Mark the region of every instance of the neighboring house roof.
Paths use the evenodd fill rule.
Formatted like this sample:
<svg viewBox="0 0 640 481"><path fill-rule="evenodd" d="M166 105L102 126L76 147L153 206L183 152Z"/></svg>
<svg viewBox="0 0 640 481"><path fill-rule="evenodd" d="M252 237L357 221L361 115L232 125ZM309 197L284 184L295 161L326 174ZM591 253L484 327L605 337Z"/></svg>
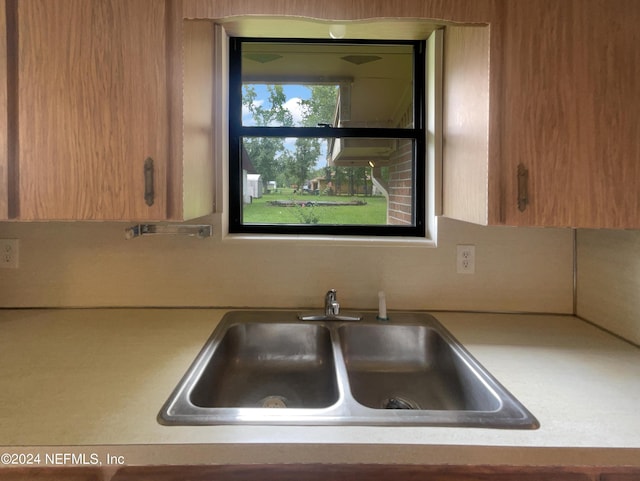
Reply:
<svg viewBox="0 0 640 481"><path fill-rule="evenodd" d="M252 174L256 174L257 172L251 161L250 157L243 144L242 149L242 170L244 170L248 173Z"/></svg>

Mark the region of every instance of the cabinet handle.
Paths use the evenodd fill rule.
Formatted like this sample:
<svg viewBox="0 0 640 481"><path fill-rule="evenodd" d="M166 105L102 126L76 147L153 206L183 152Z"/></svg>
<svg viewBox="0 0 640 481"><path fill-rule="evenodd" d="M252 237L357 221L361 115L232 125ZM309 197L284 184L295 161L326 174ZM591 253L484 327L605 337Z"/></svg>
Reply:
<svg viewBox="0 0 640 481"><path fill-rule="evenodd" d="M154 191L154 172L153 159L149 157L145 160L144 165L144 178L145 190L144 195L145 201L148 206L152 206L154 203L155 194Z"/></svg>
<svg viewBox="0 0 640 481"><path fill-rule="evenodd" d="M517 191L518 199L517 198L518 206L518 210L522 212L524 211L529 203L528 192L528 181L529 175L528 171L523 164L519 164L517 171L517 183L518 193Z"/></svg>

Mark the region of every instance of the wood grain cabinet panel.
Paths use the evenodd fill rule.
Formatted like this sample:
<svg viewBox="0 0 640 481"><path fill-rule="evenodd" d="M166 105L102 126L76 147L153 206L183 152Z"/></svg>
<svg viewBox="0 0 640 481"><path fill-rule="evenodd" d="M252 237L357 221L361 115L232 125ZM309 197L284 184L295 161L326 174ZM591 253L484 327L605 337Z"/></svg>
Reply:
<svg viewBox="0 0 640 481"><path fill-rule="evenodd" d="M0 481L103 481L104 478L99 468L90 468L76 467L70 468L66 467L44 468L31 468L18 467L16 468L10 468L0 469Z"/></svg>
<svg viewBox="0 0 640 481"><path fill-rule="evenodd" d="M163 219L166 215L166 191L168 160L168 110L166 0L129 1L125 0L101 0L88 2L83 0L22 0L17 2L18 62L18 126L19 218L23 220L44 219ZM144 161L153 158L155 198L151 206L145 200Z"/></svg>
<svg viewBox="0 0 640 481"><path fill-rule="evenodd" d="M17 130L10 142L15 148L14 159L16 184L12 210L18 220L156 220L193 218L211 213L214 178L201 180L195 186L185 185L185 178L198 178L192 171L214 161L211 157L183 160L183 58L181 0L55 0L7 0L10 19L14 23L15 67L10 73L11 94L17 98L15 113L10 120Z"/></svg>
<svg viewBox="0 0 640 481"><path fill-rule="evenodd" d="M5 0L0 0L0 220L8 219L9 215L9 171L7 133L8 124L7 87L7 31Z"/></svg>
<svg viewBox="0 0 640 481"><path fill-rule="evenodd" d="M110 469L78 467L32 468L18 468L0 469L0 481L36 480L47 481L147 481L182 481L187 479L194 481L383 481L400 479L404 481L637 481L640 477L640 471L636 468L619 468L556 466L456 466L347 464L289 464L285 465L263 465L127 466L118 469L115 473Z"/></svg>
<svg viewBox="0 0 640 481"><path fill-rule="evenodd" d="M492 213L489 203L493 201L496 193L489 185L489 174L496 166L488 164L491 159L494 163L500 160L490 155L490 132L489 128L490 110L490 27L486 26L450 26L446 28L444 40L443 133L443 173L442 211L443 215L465 221L485 225L491 222Z"/></svg>
<svg viewBox="0 0 640 481"><path fill-rule="evenodd" d="M504 223L513 225L631 228L640 228L640 120L637 107L640 103L640 29L640 3L635 0L511 0L504 2L504 20L502 46L502 116L500 128L503 184ZM517 172L520 163L528 170L528 204L524 210L519 210Z"/></svg>
<svg viewBox="0 0 640 481"><path fill-rule="evenodd" d="M351 481L391 481L395 480L412 481L590 481L594 479L591 474L567 468L537 468L474 466L371 465L255 465L253 466L189 466L123 467L115 474L111 481L180 481L187 479L194 481Z"/></svg>
<svg viewBox="0 0 640 481"><path fill-rule="evenodd" d="M483 224L601 228L640 228L640 117L637 113L640 95L640 3L635 0L499 0L499 12L487 21L488 27L448 26L445 38L444 107L443 214L453 218ZM480 102L488 96L490 102Z"/></svg>
<svg viewBox="0 0 640 481"><path fill-rule="evenodd" d="M3 161L4 146L0 132L0 218L15 217L21 220L128 220L179 219L211 213L213 200L212 144L197 129L208 124L197 98L187 96L183 106L182 88L198 81L200 51L189 47L212 34L204 31L182 36L183 18L220 18L226 15L274 14L286 11L317 18L365 18L364 1L348 6L336 0L321 4L288 0L233 2L162 0L133 1L125 0L7 0L7 19L14 22L17 61L9 61L9 100L10 123L8 143L9 159ZM640 228L640 118L637 114L640 97L640 2L633 0L499 0L478 2L460 0L452 2L403 3L398 17L435 19L449 28L445 77L444 214L454 218L489 224L615 228ZM145 202L144 160L154 158L153 206ZM366 18L389 15L389 2L366 2ZM452 88L450 72L470 75L469 88ZM473 113L460 109L447 119L447 113L471 96ZM0 53L0 113L3 108L3 59ZM473 35L452 22L474 22ZM469 48L482 54L482 63L469 57ZM183 131L191 147L183 150Z"/></svg>
<svg viewBox="0 0 640 481"><path fill-rule="evenodd" d="M633 473L631 469L627 472L621 473L616 473L606 472L601 474L598 481L636 481L640 480L640 470L637 470Z"/></svg>

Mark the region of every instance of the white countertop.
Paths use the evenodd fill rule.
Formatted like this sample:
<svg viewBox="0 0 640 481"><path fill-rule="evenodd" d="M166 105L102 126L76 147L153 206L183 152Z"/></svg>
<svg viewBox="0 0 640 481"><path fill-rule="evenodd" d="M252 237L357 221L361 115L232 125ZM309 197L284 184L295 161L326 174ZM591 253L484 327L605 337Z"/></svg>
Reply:
<svg viewBox="0 0 640 481"><path fill-rule="evenodd" d="M509 314L433 313L493 375L535 415L542 426L537 430L509 430L435 427L285 426L161 426L156 420L156 414L226 311L209 309L108 309L40 310L0 310L0 443L8 452L63 452L116 453L125 457L127 464L269 463L406 463L437 464L640 465L640 349L570 316Z"/></svg>

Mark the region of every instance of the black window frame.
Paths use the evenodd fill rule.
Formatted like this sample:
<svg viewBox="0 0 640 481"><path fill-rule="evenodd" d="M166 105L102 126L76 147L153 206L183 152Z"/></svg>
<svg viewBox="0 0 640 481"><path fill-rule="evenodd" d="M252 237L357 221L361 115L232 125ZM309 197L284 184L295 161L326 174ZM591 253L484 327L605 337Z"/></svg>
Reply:
<svg viewBox="0 0 640 481"><path fill-rule="evenodd" d="M383 236L426 237L426 171L427 167L426 124L426 40L352 40L280 38L230 37L229 43L229 234L271 234L353 236ZM413 225L350 225L316 224L312 225L298 224L246 224L242 223L243 191L241 142L243 137L377 138L408 139L414 141L413 172ZM242 126L242 44L248 42L275 43L361 44L408 45L413 46L413 58L414 122L412 128L349 128L328 126L306 127Z"/></svg>

